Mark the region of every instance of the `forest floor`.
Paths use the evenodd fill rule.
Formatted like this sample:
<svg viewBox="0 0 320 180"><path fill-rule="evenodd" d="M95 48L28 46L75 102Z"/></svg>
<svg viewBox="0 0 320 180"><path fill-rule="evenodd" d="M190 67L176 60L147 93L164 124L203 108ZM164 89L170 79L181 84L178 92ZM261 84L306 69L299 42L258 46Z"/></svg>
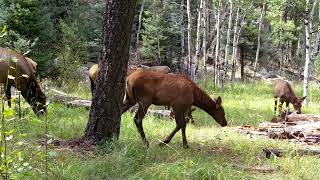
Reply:
<svg viewBox="0 0 320 180"><path fill-rule="evenodd" d="M49 146L48 155L48 169L49 179L320 179L320 158L316 156L300 156L290 152L303 146L284 140L277 140L262 138L251 138L235 132L236 126L245 125L252 125L257 126L258 122L272 120L274 106L272 85L269 83L258 82L250 83L236 84L233 91L228 85L225 94L208 83L205 88L207 93L213 97L222 96L223 104L228 122L228 127L221 128L212 118L199 108L193 114L196 125L188 124L186 133L189 144L189 149L182 149L181 133L179 131L167 147L159 148L158 143L166 137L175 127L174 121L164 118L159 118L147 115L143 121L144 130L151 145L147 150L141 140L133 121L133 113L125 113L122 117L120 139L118 143L99 146L92 152L82 153ZM20 121L15 125L19 131L24 134L24 141L30 144L29 148L25 148L30 154L34 151L33 146L39 146L39 141L43 140L46 134L55 139L72 139L82 136L87 123L89 111L82 108L68 108L61 104L49 104L47 119L37 119L30 110L25 112L26 120ZM301 112L320 114L320 90L318 85L310 85L310 103L308 107L303 107ZM32 179L45 178L44 169L44 158L36 156L29 155L32 168ZM91 95L89 89L80 84L75 83L64 86L61 90L76 96L90 99ZM266 158L262 148L277 148L286 150L287 154L281 157ZM302 86L295 84L296 95L302 95ZM45 132L45 122L47 122L48 132ZM43 146L39 150L44 151ZM24 103L25 108L29 107ZM204 87L203 82L200 87Z"/></svg>

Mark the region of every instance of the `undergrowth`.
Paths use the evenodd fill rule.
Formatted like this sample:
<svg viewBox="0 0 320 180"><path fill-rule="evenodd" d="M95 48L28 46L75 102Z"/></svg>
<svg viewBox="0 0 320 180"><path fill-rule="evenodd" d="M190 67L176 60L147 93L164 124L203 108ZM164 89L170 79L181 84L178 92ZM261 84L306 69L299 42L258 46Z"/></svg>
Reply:
<svg viewBox="0 0 320 180"><path fill-rule="evenodd" d="M49 162L49 179L319 179L320 159L316 156L298 156L291 152L303 146L284 140L276 140L256 138L238 134L235 130L235 126L246 124L255 125L261 121L270 121L273 116L273 102L272 84L261 82L252 83L236 84L234 90L227 86L225 94L210 84L199 83L213 98L221 95L228 122L228 127L222 128L206 113L198 109L193 113L196 125L188 124L186 133L190 148L186 150L182 148L181 132L178 132L167 147L161 148L157 145L176 127L174 121L147 115L143 121L144 130L151 146L146 150L141 140L133 121L134 114L128 112L122 115L120 140L114 144L98 146L94 153L84 154L56 148L50 145L48 154ZM62 104L51 103L48 108L48 135L55 139L71 139L82 136L88 119L89 112L83 108L68 108ZM26 141L37 146L38 142L45 137L43 128L44 121L34 116L32 112L28 110L24 121L18 123L20 132L27 134ZM303 106L302 112L309 113L319 113L320 109L320 91L315 84L310 86L310 103L308 107ZM274 157L268 160L262 150L264 148L279 148L290 152L280 158ZM40 163L36 167L41 170L31 169L33 179L46 178L43 169L43 158L32 159L33 164ZM67 93L87 98L90 94L89 89L83 86L80 90L74 87L62 87ZM302 86L295 85L296 94L302 96ZM24 107L29 106L24 103Z"/></svg>

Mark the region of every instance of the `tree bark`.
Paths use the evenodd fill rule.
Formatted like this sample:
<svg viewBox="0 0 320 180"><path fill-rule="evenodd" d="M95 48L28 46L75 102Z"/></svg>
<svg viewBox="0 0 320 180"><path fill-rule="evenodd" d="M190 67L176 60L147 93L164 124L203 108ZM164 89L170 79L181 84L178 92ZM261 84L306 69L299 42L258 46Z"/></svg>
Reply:
<svg viewBox="0 0 320 180"><path fill-rule="evenodd" d="M198 11L197 28L196 42L195 51L196 49L194 58L196 65L196 70L194 75L195 77L194 76L194 81L196 81L196 75L199 63L200 49L200 41L201 31L200 29L202 16L203 0L200 0L199 8Z"/></svg>
<svg viewBox="0 0 320 180"><path fill-rule="evenodd" d="M137 35L136 40L137 56L137 60L141 59L139 57L139 38L141 29L142 17L144 9L145 1L147 0L143 0L140 11L138 21L139 21L138 24Z"/></svg>
<svg viewBox="0 0 320 180"><path fill-rule="evenodd" d="M204 73L204 80L206 84L206 73L207 69L206 65L207 61L207 11L206 0L204 0L203 3L203 21L202 19L203 25L203 57Z"/></svg>
<svg viewBox="0 0 320 180"><path fill-rule="evenodd" d="M238 33L238 31L240 10L240 2L238 2L237 12L236 17L236 21L234 25L234 30L233 43L232 60L232 66L231 83L232 88L233 90L235 80L236 66L236 60L238 45L239 38L242 24L242 22L244 19L244 17L240 23L240 28ZM245 17L245 16L246 15L242 16Z"/></svg>
<svg viewBox="0 0 320 180"><path fill-rule="evenodd" d="M319 1L319 5L318 10L319 8L318 17L318 25L317 29L318 33L317 31L316 47L316 51L315 55L318 55L320 51L320 3Z"/></svg>
<svg viewBox="0 0 320 180"><path fill-rule="evenodd" d="M305 99L306 106L308 103L308 98L309 100L308 93L308 87L309 65L310 61L311 43L311 35L310 18L310 10L309 8L310 4L309 0L306 0L306 6L305 23L305 30L306 36L305 34L306 41L305 52L306 60L305 58L304 74L303 91L303 96L307 96L306 101Z"/></svg>
<svg viewBox="0 0 320 180"><path fill-rule="evenodd" d="M216 28L216 37L215 54L215 58L214 62L215 66L215 70L214 85L219 85L220 73L220 64L219 60L220 48L220 14L221 0L219 0L219 2L217 10L217 14L216 19L217 19Z"/></svg>
<svg viewBox="0 0 320 180"><path fill-rule="evenodd" d="M258 61L260 48L261 44L260 39L261 33L262 19L264 15L265 9L265 4L264 2L262 9L261 8L261 13L259 23L258 38L257 47L255 60L254 67L254 76L255 78L256 69Z"/></svg>
<svg viewBox="0 0 320 180"><path fill-rule="evenodd" d="M191 72L192 69L191 68L192 63L191 50L191 15L190 4L190 0L187 0L187 13L188 21L187 25L188 31L187 39L188 43L188 73L190 78L193 79L191 76L192 73Z"/></svg>
<svg viewBox="0 0 320 180"><path fill-rule="evenodd" d="M182 60L184 56L185 43L185 39L184 30L185 32L184 25L184 0L181 0L180 11L181 15L180 19L181 23L180 21L181 25L180 23L181 27L181 56L180 60ZM181 62L178 62L178 65L180 70L182 69L181 66Z"/></svg>
<svg viewBox="0 0 320 180"><path fill-rule="evenodd" d="M229 17L227 33L227 40L225 49L224 66L224 71L221 83L221 89L223 93L225 90L224 85L225 87L225 82L227 74L228 58L229 54L230 38L230 34L232 23L232 16L233 8L233 4L232 0L229 0Z"/></svg>
<svg viewBox="0 0 320 180"><path fill-rule="evenodd" d="M244 49L241 45L240 48L240 68L241 80L243 83L244 79L244 62L245 54Z"/></svg>
<svg viewBox="0 0 320 180"><path fill-rule="evenodd" d="M99 72L97 77L95 90L88 122L85 131L85 138L95 143L99 143L103 139L119 139L122 104L124 95L125 81L129 56L129 52L130 40L136 0L123 0L119 1L113 0L108 0L106 6L106 12L104 20L101 50L101 58L99 64Z"/></svg>

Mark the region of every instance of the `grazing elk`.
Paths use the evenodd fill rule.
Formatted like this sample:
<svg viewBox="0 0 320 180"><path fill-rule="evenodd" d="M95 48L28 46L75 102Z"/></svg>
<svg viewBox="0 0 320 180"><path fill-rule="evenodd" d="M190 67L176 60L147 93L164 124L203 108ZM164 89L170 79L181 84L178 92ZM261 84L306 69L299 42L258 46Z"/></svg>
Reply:
<svg viewBox="0 0 320 180"><path fill-rule="evenodd" d="M169 143L174 135L181 129L182 135L183 147L187 149L188 145L185 133L186 126L185 113L193 106L199 107L210 115L222 126L226 126L227 122L225 118L225 113L221 103L223 103L220 96L215 100L213 100L191 80L182 75L166 74L156 72L137 70L127 77L126 84L126 97L123 108L122 113L126 112L131 107L138 103L139 107L134 117L134 121L142 139L147 146L149 145L144 132L142 124L142 120L151 104L157 105L168 106L172 107L176 122L176 127L164 141L160 145L164 145Z"/></svg>
<svg viewBox="0 0 320 180"><path fill-rule="evenodd" d="M36 79L34 71L31 64L26 59L23 55L19 53L9 49L4 48L0 48L0 84L4 84L6 89L11 86L13 86L19 90L20 90L22 95L31 106L33 110L36 115L44 114L46 111L46 97L42 91Z"/></svg>
<svg viewBox="0 0 320 180"><path fill-rule="evenodd" d="M94 66L93 64L89 70L89 77L91 84L91 90L93 96L94 86L95 88L95 82L97 78L99 70L99 68L98 64L94 64ZM127 74L128 75L132 73L134 71L138 69L139 69L141 68L134 67L130 67L132 66L128 67Z"/></svg>
<svg viewBox="0 0 320 180"><path fill-rule="evenodd" d="M7 84L6 91L7 92L5 92L8 104L8 105L11 109L11 85L9 84ZM36 76L36 69L37 63L31 59L27 57L25 57L25 58L29 64L31 69L32 69L33 72Z"/></svg>
<svg viewBox="0 0 320 180"><path fill-rule="evenodd" d="M294 92L289 82L288 81L280 80L276 80L274 84L274 100L275 102L274 113L276 116L278 97L280 100L278 112L279 110L279 115L281 115L282 110L282 106L284 102L286 103L287 113L289 109L289 103L293 104L295 111L296 109L297 114L300 114L301 112L302 103L306 97L306 96L301 98L297 97Z"/></svg>

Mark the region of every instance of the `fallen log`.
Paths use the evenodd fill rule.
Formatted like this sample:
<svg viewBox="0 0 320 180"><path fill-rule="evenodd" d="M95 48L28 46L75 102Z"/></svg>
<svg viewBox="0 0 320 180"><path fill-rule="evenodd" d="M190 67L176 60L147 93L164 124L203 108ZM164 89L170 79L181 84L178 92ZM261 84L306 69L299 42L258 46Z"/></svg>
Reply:
<svg viewBox="0 0 320 180"><path fill-rule="evenodd" d="M293 126L289 126L284 128L269 128L268 131L268 137L275 139L297 139L300 141L304 141L316 143L320 142L320 136L319 138L320 130L320 122L313 122L309 123L306 123Z"/></svg>
<svg viewBox="0 0 320 180"><path fill-rule="evenodd" d="M273 155L277 157L281 157L284 155L282 154L288 153L283 150L279 149L268 148L264 148L263 151L266 155L266 159L267 157L268 159ZM294 150L294 153L298 155L312 155L317 156L315 155L320 155L320 150L314 149L298 149Z"/></svg>
<svg viewBox="0 0 320 180"><path fill-rule="evenodd" d="M320 121L320 115L318 114L303 114L289 113L289 116L288 114L286 122L294 122L303 121L316 122ZM285 111L282 115L281 113L281 117L273 117L271 121L271 122L275 123L285 121Z"/></svg>
<svg viewBox="0 0 320 180"><path fill-rule="evenodd" d="M89 100L82 99L78 97L68 96L60 95L56 95L51 98L52 103L53 102L60 103L65 105L68 107L72 108L83 107L87 109L90 109L91 107L91 101ZM147 114L156 116L161 118L164 117L170 117L170 112L172 111L166 110L155 110L149 109L147 113ZM136 112L138 108L138 106L136 105L134 106L127 111L131 112Z"/></svg>
<svg viewBox="0 0 320 180"><path fill-rule="evenodd" d="M316 114L297 114L293 113L293 114L288 115L288 117L287 121L290 122L305 121L316 122L320 121L320 115Z"/></svg>

